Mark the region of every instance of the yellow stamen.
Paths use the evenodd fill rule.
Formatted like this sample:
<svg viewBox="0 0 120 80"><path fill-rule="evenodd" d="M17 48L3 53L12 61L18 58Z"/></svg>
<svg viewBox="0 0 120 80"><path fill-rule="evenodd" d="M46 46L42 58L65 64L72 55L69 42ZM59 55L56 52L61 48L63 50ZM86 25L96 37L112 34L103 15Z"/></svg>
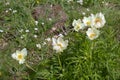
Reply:
<svg viewBox="0 0 120 80"><path fill-rule="evenodd" d="M77 31L80 27L78 24L76 27Z"/></svg>
<svg viewBox="0 0 120 80"><path fill-rule="evenodd" d="M57 44L57 46L60 46L58 47L62 48L62 44Z"/></svg>
<svg viewBox="0 0 120 80"><path fill-rule="evenodd" d="M21 54L19 54L18 57L19 60L23 59L23 55Z"/></svg>
<svg viewBox="0 0 120 80"><path fill-rule="evenodd" d="M89 20L86 24L89 25L91 24Z"/></svg>
<svg viewBox="0 0 120 80"><path fill-rule="evenodd" d="M101 22L101 19L100 18L96 18L95 21L95 23Z"/></svg>
<svg viewBox="0 0 120 80"><path fill-rule="evenodd" d="M92 33L91 35L90 33L90 38L92 38L96 36L96 34Z"/></svg>

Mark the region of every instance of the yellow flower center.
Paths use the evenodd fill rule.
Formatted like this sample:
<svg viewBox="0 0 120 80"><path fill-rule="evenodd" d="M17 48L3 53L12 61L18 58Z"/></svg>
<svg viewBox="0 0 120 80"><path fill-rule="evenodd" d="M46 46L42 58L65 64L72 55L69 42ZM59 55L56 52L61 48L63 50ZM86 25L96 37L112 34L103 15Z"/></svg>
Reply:
<svg viewBox="0 0 120 80"><path fill-rule="evenodd" d="M101 22L101 19L100 18L96 18L95 21L95 23Z"/></svg>
<svg viewBox="0 0 120 80"><path fill-rule="evenodd" d="M19 60L23 59L23 55L21 54L19 54L18 57Z"/></svg>
<svg viewBox="0 0 120 80"><path fill-rule="evenodd" d="M89 21L85 24L90 25L92 23Z"/></svg>
<svg viewBox="0 0 120 80"><path fill-rule="evenodd" d="M61 48L62 48L62 44L61 45L60 43L56 45L59 46Z"/></svg>
<svg viewBox="0 0 120 80"><path fill-rule="evenodd" d="M91 35L90 33L90 38L92 38L96 36L96 34L92 33Z"/></svg>
<svg viewBox="0 0 120 80"><path fill-rule="evenodd" d="M80 26L81 25L76 25L76 30L79 30Z"/></svg>

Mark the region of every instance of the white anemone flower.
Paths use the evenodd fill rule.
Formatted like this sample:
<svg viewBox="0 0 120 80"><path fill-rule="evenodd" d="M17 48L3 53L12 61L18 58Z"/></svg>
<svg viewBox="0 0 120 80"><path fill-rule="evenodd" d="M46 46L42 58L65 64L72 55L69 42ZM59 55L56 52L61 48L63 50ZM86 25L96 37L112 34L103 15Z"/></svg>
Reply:
<svg viewBox="0 0 120 80"><path fill-rule="evenodd" d="M63 40L63 37L60 37L56 38L52 38L53 51L54 50L56 50L56 53L63 52L63 50L65 50L67 48L68 44L68 40Z"/></svg>
<svg viewBox="0 0 120 80"><path fill-rule="evenodd" d="M17 59L15 60L19 61L19 64L23 64L25 62L25 58L27 55L27 49L25 47L24 49L20 50L22 51L16 50L16 52L11 55L13 59Z"/></svg>
<svg viewBox="0 0 120 80"><path fill-rule="evenodd" d="M92 22L91 16L87 17L85 17L83 18L83 22L85 26L91 26Z"/></svg>
<svg viewBox="0 0 120 80"><path fill-rule="evenodd" d="M100 36L100 31L95 28L88 28L88 30L86 32L87 35L90 40L94 40L94 39L98 38L99 34Z"/></svg>
<svg viewBox="0 0 120 80"><path fill-rule="evenodd" d="M74 25L74 30L78 32L80 29L84 29L85 27L83 23L82 23L80 19L76 20L74 20L72 24L73 27Z"/></svg>
<svg viewBox="0 0 120 80"><path fill-rule="evenodd" d="M96 15L91 14L93 15L91 15L92 19L92 26L96 28L102 28L106 22L104 15L100 12L101 13L97 13Z"/></svg>

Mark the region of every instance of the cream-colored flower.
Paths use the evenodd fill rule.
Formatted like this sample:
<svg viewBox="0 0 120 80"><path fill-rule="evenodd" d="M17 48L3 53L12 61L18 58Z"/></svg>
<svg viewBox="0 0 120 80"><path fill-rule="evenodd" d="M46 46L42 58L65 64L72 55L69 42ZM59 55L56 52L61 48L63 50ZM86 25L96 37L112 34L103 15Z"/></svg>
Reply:
<svg viewBox="0 0 120 80"><path fill-rule="evenodd" d="M88 30L86 32L87 35L90 40L94 40L94 39L98 38L98 37L100 33L100 31L95 28L88 28Z"/></svg>
<svg viewBox="0 0 120 80"><path fill-rule="evenodd" d="M91 16L87 17L85 17L83 18L83 22L85 26L91 26L92 22Z"/></svg>
<svg viewBox="0 0 120 80"><path fill-rule="evenodd" d="M101 13L97 13L96 15L91 14L93 15L91 15L92 19L92 27L98 28L102 28L106 22L104 15L100 12Z"/></svg>
<svg viewBox="0 0 120 80"><path fill-rule="evenodd" d="M15 60L19 61L19 64L23 64L25 62L25 58L27 55L27 51L25 47L24 49L20 50L22 51L16 50L16 52L11 55L13 59L17 59Z"/></svg>
<svg viewBox="0 0 120 80"><path fill-rule="evenodd" d="M63 40L63 37L60 37L56 38L52 38L53 51L54 50L56 50L56 53L63 52L63 50L65 50L67 48L68 44L68 40Z"/></svg>
<svg viewBox="0 0 120 80"><path fill-rule="evenodd" d="M76 20L74 20L72 24L73 27L74 25L74 30L78 32L80 29L84 29L85 27L83 23L82 23L80 19Z"/></svg>

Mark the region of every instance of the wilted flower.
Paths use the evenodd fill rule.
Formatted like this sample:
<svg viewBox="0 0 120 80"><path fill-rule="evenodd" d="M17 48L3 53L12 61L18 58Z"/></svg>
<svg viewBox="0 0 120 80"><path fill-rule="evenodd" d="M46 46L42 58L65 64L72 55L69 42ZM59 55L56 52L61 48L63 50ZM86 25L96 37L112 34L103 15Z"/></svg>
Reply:
<svg viewBox="0 0 120 80"><path fill-rule="evenodd" d="M96 15L91 14L93 15L91 15L92 19L92 27L98 28L102 28L106 22L104 15L100 12L101 13L97 13Z"/></svg>
<svg viewBox="0 0 120 80"><path fill-rule="evenodd" d="M13 58L17 60L18 62L19 60L19 64L23 64L25 62L25 58L27 55L27 51L25 47L24 49L20 50L22 51L16 50L16 52L11 55L12 57Z"/></svg>
<svg viewBox="0 0 120 80"><path fill-rule="evenodd" d="M90 15L89 17L85 17L83 18L83 22L85 26L91 26L91 22L92 24L91 20L92 22L91 17Z"/></svg>
<svg viewBox="0 0 120 80"><path fill-rule="evenodd" d="M94 40L94 39L98 38L98 37L100 33L100 31L95 28L88 28L88 30L86 32L87 35L90 40Z"/></svg>
<svg viewBox="0 0 120 80"><path fill-rule="evenodd" d="M67 48L68 44L68 40L63 40L63 37L60 37L56 38L52 38L53 51L54 50L56 50L56 53L63 52L63 50L65 50Z"/></svg>
<svg viewBox="0 0 120 80"><path fill-rule="evenodd" d="M74 20L72 24L73 27L74 25L74 30L78 32L80 29L84 29L85 27L83 23L82 23L80 19L76 20Z"/></svg>

